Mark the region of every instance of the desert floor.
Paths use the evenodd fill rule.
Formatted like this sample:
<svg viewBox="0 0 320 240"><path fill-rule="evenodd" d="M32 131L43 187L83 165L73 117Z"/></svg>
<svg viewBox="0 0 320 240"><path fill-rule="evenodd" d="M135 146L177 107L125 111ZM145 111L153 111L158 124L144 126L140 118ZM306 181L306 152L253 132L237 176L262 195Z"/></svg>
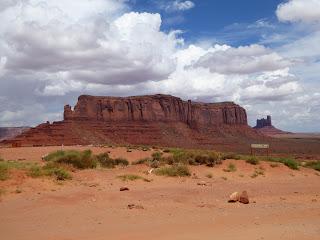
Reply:
<svg viewBox="0 0 320 240"><path fill-rule="evenodd" d="M319 239L320 233L320 173L310 169L302 168L298 171L292 170L283 165L271 167L269 162L261 162L257 167L240 160L225 160L222 165L211 168L203 166L191 167L193 177L177 178L161 177L146 173L150 168L144 165L129 165L128 167L77 171L73 173L73 180L58 182L48 178L31 178L16 170L10 180L0 181L0 188L7 192L0 196L0 240L27 240L31 239L60 240L140 239L172 239L176 240L199 239L203 240L210 239L247 239L299 239ZM40 162L42 156L61 147L36 147L32 148L0 148L0 155L7 160L33 161ZM90 147L95 153L110 151L113 157L126 157L130 162L151 155L152 151L145 152L136 150L128 153L125 148L106 148ZM251 204L227 203L229 196L233 191L248 191ZM124 182L115 177L129 173L137 174L153 181L147 182L140 180ZM263 168L265 175L251 178L255 168ZM234 163L238 169L234 172L223 171L229 163ZM119 188L124 186L129 187L129 191L120 192ZM82 150L89 147L64 147ZM136 204L137 208L129 209L128 204ZM197 185L201 181L206 181L206 186ZM205 177L211 172L212 178Z"/></svg>

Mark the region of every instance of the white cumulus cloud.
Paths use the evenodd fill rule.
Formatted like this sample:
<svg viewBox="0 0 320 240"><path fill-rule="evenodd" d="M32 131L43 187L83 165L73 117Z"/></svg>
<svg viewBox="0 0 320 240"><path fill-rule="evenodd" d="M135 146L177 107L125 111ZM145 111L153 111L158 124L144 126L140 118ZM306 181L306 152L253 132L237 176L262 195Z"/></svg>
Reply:
<svg viewBox="0 0 320 240"><path fill-rule="evenodd" d="M210 69L210 71L225 74L247 74L266 71L272 71L284 68L289 66L292 64L289 60L285 59L274 52L260 45L252 45L248 46L241 46L237 48L231 48L223 49L213 52L208 53L199 59L193 66L200 66L205 67Z"/></svg>
<svg viewBox="0 0 320 240"><path fill-rule="evenodd" d="M304 22L308 23L315 22L320 22L320 0L290 0L286 2L279 5L276 12L277 16L280 21L287 22Z"/></svg>
<svg viewBox="0 0 320 240"><path fill-rule="evenodd" d="M195 7L195 6L194 2L190 1L176 0L171 2L164 7L166 11L170 12L179 11L184 11L189 10Z"/></svg>

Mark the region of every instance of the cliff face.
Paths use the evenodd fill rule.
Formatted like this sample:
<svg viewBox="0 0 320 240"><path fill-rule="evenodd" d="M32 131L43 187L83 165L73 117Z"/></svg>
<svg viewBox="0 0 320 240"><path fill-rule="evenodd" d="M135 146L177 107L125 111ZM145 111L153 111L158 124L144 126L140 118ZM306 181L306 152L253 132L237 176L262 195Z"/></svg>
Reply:
<svg viewBox="0 0 320 240"><path fill-rule="evenodd" d="M78 98L78 102L73 111L69 105L64 106L64 120L69 121L94 121L117 122L134 122L138 121L157 122L180 122L188 124L190 126L205 126L226 124L247 125L247 117L245 109L231 102L223 103L213 103L209 104L201 103L196 103L189 101L184 101L179 98L167 95L158 95L118 98L120 97L96 97L83 95Z"/></svg>
<svg viewBox="0 0 320 240"><path fill-rule="evenodd" d="M104 144L108 143L129 144L137 144L179 147L202 147L209 148L221 146L225 149L229 147L241 145L246 149L248 139L259 138L259 134L247 125L247 117L245 109L231 102L219 103L199 103L188 101L184 101L179 98L167 95L156 95L118 98L120 97L99 97L83 95L79 97L74 110L68 104L64 108L64 121L41 124L18 136L12 140L3 142L3 144L10 144L14 146L37 145L47 145Z"/></svg>

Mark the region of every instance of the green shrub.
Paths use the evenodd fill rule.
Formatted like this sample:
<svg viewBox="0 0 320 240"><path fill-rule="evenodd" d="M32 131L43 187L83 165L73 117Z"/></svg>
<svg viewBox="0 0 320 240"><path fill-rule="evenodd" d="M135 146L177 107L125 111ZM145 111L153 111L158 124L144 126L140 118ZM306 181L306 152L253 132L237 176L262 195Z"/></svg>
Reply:
<svg viewBox="0 0 320 240"><path fill-rule="evenodd" d="M40 177L44 175L42 168L39 166L32 166L29 171L28 175L34 178Z"/></svg>
<svg viewBox="0 0 320 240"><path fill-rule="evenodd" d="M310 161L312 162L307 162L305 165L305 167L311 168L316 170L319 171L320 171L320 161Z"/></svg>
<svg viewBox="0 0 320 240"><path fill-rule="evenodd" d="M194 158L195 162L199 164L200 165L206 165L210 167L212 167L216 164L220 163L220 155L218 153L214 152L210 152L206 153L196 153Z"/></svg>
<svg viewBox="0 0 320 240"><path fill-rule="evenodd" d="M150 158L141 158L143 159L139 159L137 160L132 162L132 165L147 164L153 160Z"/></svg>
<svg viewBox="0 0 320 240"><path fill-rule="evenodd" d="M116 158L115 160L114 158L115 165L129 166L127 165L129 165L129 161L127 159L123 158Z"/></svg>
<svg viewBox="0 0 320 240"><path fill-rule="evenodd" d="M259 159L253 156L249 157L246 161L248 163L253 164L251 165L255 165L259 164Z"/></svg>
<svg viewBox="0 0 320 240"><path fill-rule="evenodd" d="M224 153L224 155L223 153L221 157L223 161L224 160L229 159L240 160L241 158L241 156L237 154L233 153Z"/></svg>
<svg viewBox="0 0 320 240"><path fill-rule="evenodd" d="M52 176L56 178L58 180L65 180L70 179L72 178L69 172L65 169L64 169L62 165L56 162L49 162L44 166L43 167L37 166L32 166L29 170L29 171L28 175L34 178L36 178L44 176Z"/></svg>
<svg viewBox="0 0 320 240"><path fill-rule="evenodd" d="M190 171L186 165L177 164L177 165L168 166L162 167L158 169L157 169L153 172L157 175L173 177L181 176L179 177L189 176L191 175Z"/></svg>
<svg viewBox="0 0 320 240"><path fill-rule="evenodd" d="M97 166L97 162L96 157L92 154L91 150L86 150L81 152L73 150L69 150L65 151L58 151L51 153L45 157L43 158L47 161L51 161L59 163L69 164L76 168L81 169L94 168Z"/></svg>
<svg viewBox="0 0 320 240"><path fill-rule="evenodd" d="M297 170L299 169L299 163L295 160L291 158L277 157L265 157L267 158L262 158L263 160L272 162L281 163L292 169Z"/></svg>
<svg viewBox="0 0 320 240"><path fill-rule="evenodd" d="M72 179L72 177L68 171L62 167L59 163L53 162L48 162L42 169L42 175L45 176L52 176L56 177L57 180L63 180Z"/></svg>
<svg viewBox="0 0 320 240"><path fill-rule="evenodd" d="M3 181L8 179L9 177L9 169L8 165L4 162L0 162L0 180Z"/></svg>
<svg viewBox="0 0 320 240"><path fill-rule="evenodd" d="M53 170L53 174L55 175L57 180L65 180L70 179L72 178L69 172L68 173L65 169L61 168L56 168L58 169Z"/></svg>
<svg viewBox="0 0 320 240"><path fill-rule="evenodd" d="M129 181L142 180L148 182L152 181L150 180L145 178L137 175L131 174L124 174L126 175L121 175L116 177L120 179L123 181Z"/></svg>
<svg viewBox="0 0 320 240"><path fill-rule="evenodd" d="M235 172L237 169L235 165L231 163L229 164L227 169L224 169L225 172Z"/></svg>
<svg viewBox="0 0 320 240"><path fill-rule="evenodd" d="M29 166L32 166L32 163L24 163L16 161L7 161L1 160L0 163L0 181L3 181L9 179L10 175L10 169L16 169L25 170L31 167Z"/></svg>
<svg viewBox="0 0 320 240"><path fill-rule="evenodd" d="M101 167L106 168L114 168L115 166L116 165L114 160L110 158L108 153L101 153L96 156L98 162L99 162Z"/></svg>
<svg viewBox="0 0 320 240"><path fill-rule="evenodd" d="M299 163L296 161L292 159L282 159L282 160L281 162L285 165L291 169L296 170L300 169L299 168Z"/></svg>
<svg viewBox="0 0 320 240"><path fill-rule="evenodd" d="M162 164L166 164L170 165L174 164L175 161L174 160L173 156L166 156L168 157L163 157L160 159L160 163Z"/></svg>
<svg viewBox="0 0 320 240"><path fill-rule="evenodd" d="M191 150L173 149L169 149L172 154L172 156L173 160L171 164L177 164L175 163L194 165L206 165L211 167L217 164L221 163L221 157L219 153L213 151L197 150ZM168 164L170 164L169 161Z"/></svg>
<svg viewBox="0 0 320 240"><path fill-rule="evenodd" d="M160 152L154 152L152 155L153 162L154 161L160 161L162 157L162 153Z"/></svg>

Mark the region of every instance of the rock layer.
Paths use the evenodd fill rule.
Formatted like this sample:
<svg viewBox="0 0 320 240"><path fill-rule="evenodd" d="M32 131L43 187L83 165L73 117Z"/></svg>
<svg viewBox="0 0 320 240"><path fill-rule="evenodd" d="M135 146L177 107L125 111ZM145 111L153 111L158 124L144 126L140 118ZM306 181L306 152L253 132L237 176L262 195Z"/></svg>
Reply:
<svg viewBox="0 0 320 240"><path fill-rule="evenodd" d="M167 95L157 95L117 98L119 97L97 97L84 95L79 97L76 105L73 110L68 104L64 108L64 121L41 124L18 136L12 140L3 142L3 144L11 144L15 146L61 145L90 144L107 144L111 143L124 144L140 144L164 146L213 148L213 146L217 149L222 146L224 150L234 151L234 146L241 147L248 151L248 141L261 137L257 132L247 125L247 117L245 109L233 102L215 103L200 103L189 101L184 101L179 98Z"/></svg>
<svg viewBox="0 0 320 240"><path fill-rule="evenodd" d="M83 95L78 98L78 102L73 111L69 105L64 106L64 120L69 121L95 121L118 122L133 122L137 121L160 122L180 122L188 124L190 126L207 125L234 124L247 125L247 117L245 109L231 102L219 103L197 103L189 101L184 101L179 98L167 95L161 95L143 96L119 98L120 97L98 97Z"/></svg>

